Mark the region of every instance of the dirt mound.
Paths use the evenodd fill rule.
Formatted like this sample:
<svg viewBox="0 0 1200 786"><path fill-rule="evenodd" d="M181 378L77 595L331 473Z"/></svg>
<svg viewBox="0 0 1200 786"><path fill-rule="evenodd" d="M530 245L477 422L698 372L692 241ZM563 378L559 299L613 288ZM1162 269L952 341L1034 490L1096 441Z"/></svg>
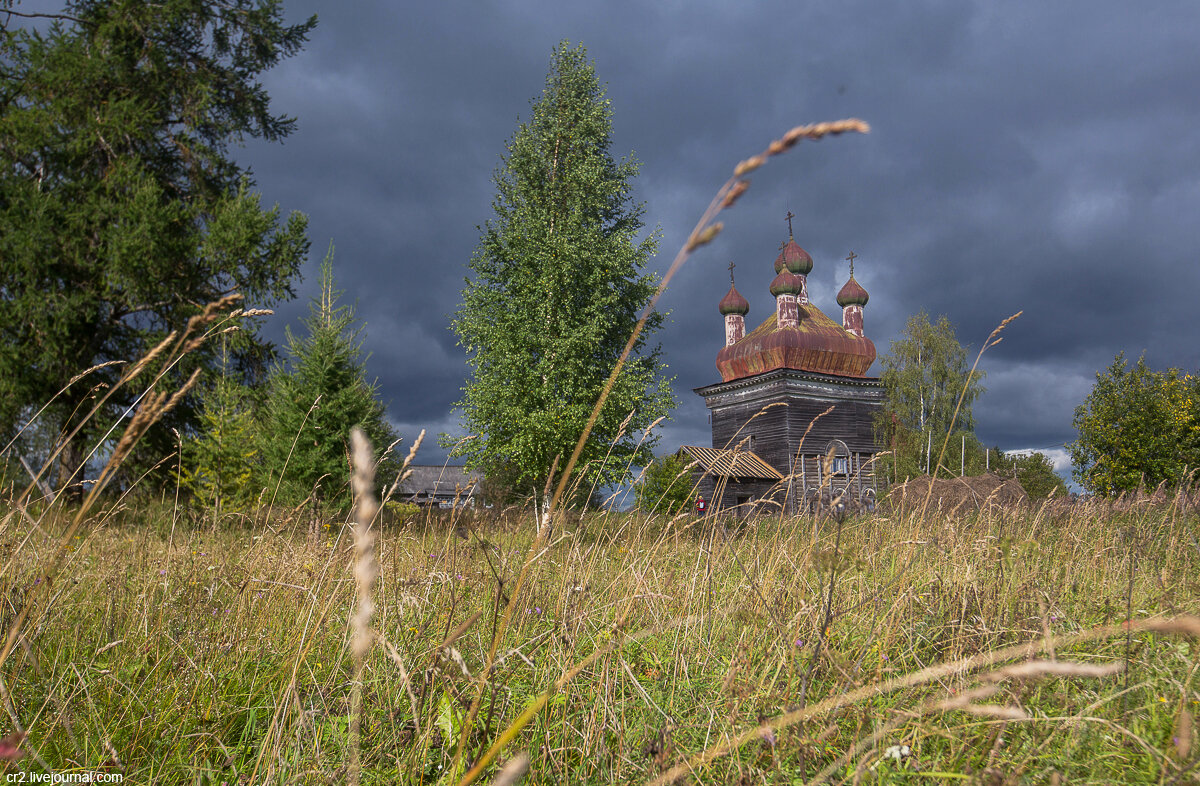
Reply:
<svg viewBox="0 0 1200 786"><path fill-rule="evenodd" d="M902 511L919 510L929 494L929 510L970 512L988 509L1010 509L1028 501L1028 497L1019 482L1012 478L1003 478L993 473L978 476L931 480L927 475L892 486L885 499L891 510Z"/></svg>

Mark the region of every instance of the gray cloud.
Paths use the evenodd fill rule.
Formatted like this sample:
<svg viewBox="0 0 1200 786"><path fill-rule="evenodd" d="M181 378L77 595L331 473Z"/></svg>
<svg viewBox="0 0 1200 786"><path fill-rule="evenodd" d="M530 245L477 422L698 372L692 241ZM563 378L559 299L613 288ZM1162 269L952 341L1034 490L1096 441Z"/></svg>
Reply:
<svg viewBox="0 0 1200 786"><path fill-rule="evenodd" d="M816 303L833 317L849 250L859 253L856 275L870 292L866 328L882 353L917 310L948 314L964 343L977 347L1002 318L1025 311L984 359L990 391L975 406L981 439L1005 448L1056 446L1072 438L1071 413L1116 352L1141 353L1154 365L1196 367L1196 311L1200 149L1194 130L1200 117L1200 63L1190 37L1200 26L1200 7L1182 2L1159 4L1153 13L1122 3L852 2L811 6L786 2L413 4L365 2L342 6L291 0L289 18L323 13L308 49L268 75L277 109L299 118L299 131L282 146L250 145L243 154L267 200L309 214L315 252L301 299L280 309L268 330L276 337L302 313L324 245L334 240L338 281L368 325L366 346L393 419L408 435L423 427L448 430L467 368L448 326L481 226L490 216L491 176L507 141L542 86L551 48L562 38L585 42L613 101L616 155L635 151L643 166L635 189L647 207L648 231L661 226L661 272L734 164L795 124L855 115L872 122L872 135L806 143L755 173L751 190L725 218L727 231L686 265L662 302L672 319L659 335L682 404L663 430L663 448L708 439L706 411L690 389L717 380L713 360L724 334L715 306L729 284L724 266L734 259L753 325L770 313L771 264L785 232L784 211L796 212L796 238L817 260L810 286Z"/></svg>

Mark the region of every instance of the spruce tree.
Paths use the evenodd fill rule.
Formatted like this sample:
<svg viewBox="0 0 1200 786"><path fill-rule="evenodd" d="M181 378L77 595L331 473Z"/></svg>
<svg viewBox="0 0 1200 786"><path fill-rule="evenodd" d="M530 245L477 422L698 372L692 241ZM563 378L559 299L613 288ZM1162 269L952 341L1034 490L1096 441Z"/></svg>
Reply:
<svg viewBox="0 0 1200 786"><path fill-rule="evenodd" d="M556 460L565 465L633 328L655 290L658 279L644 270L657 245L657 233L640 238L644 205L632 201L632 181L639 167L632 157L617 162L610 153L613 111L583 47L556 46L543 93L533 103L528 121L520 123L495 174L494 216L484 227L453 327L468 355L472 373L459 404L470 439L458 443L455 453L490 476L510 478L523 492L539 493ZM632 434L668 412L673 403L659 349L646 346L646 338L662 325L663 314L654 313L608 399L580 461L587 486L622 480L632 457L637 464L649 459L653 439L639 443Z"/></svg>
<svg viewBox="0 0 1200 786"><path fill-rule="evenodd" d="M191 491L200 508L216 517L246 510L254 503L261 488L257 485L259 449L256 443L257 423L255 418L254 391L240 383L232 373L226 349L223 345L221 370L214 383L202 394L196 434L184 442L180 473L183 485Z"/></svg>
<svg viewBox="0 0 1200 786"><path fill-rule="evenodd" d="M91 408L93 386L111 386L130 363L209 304L235 292L244 295L246 306L270 305L293 296L292 284L307 253L306 220L298 212L285 219L276 208L262 206L246 171L231 158L229 147L250 137L279 142L290 133L295 120L273 113L261 75L300 49L317 20L286 26L279 0L229 0L219 3L190 0L69 0L49 25L0 14L0 437L10 436L22 424L22 414L53 402L43 415L56 431L68 432ZM193 401L189 398L147 435L155 461L174 447L171 426L186 432L195 422ZM235 368L246 373L264 364L270 346L255 334L252 320L242 320L243 335L231 348ZM140 387L119 388L82 436L97 438L134 403ZM198 365L214 370L218 362L214 341L196 347L175 371L185 379ZM78 439L63 454L64 478L79 468L86 450ZM86 368L106 363L79 382L70 382Z"/></svg>
<svg viewBox="0 0 1200 786"><path fill-rule="evenodd" d="M361 344L362 327L357 325L352 307L337 304L342 294L334 289L331 249L322 265L320 298L311 304L309 316L302 321L308 335L299 338L287 329L287 362L277 365L269 379L258 444L267 496L284 505L295 505L309 498L326 509L344 512L350 508L348 443L351 427L362 427L383 463L376 475L383 482L390 482L395 468L390 450L397 438L385 415L385 407L378 397L377 385L367 379Z"/></svg>

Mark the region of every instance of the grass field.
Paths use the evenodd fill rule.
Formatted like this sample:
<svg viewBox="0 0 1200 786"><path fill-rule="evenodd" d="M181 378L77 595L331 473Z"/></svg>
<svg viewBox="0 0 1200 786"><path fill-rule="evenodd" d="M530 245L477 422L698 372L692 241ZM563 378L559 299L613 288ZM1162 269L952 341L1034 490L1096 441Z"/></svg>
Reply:
<svg viewBox="0 0 1200 786"><path fill-rule="evenodd" d="M282 517L209 521L166 506L105 511L73 535L58 577L43 591L39 572L58 546L56 519L9 511L0 530L5 631L28 602L30 613L2 671L6 727L29 734L9 772L122 771L128 783L340 783L354 773L365 783L454 783L499 739L512 737L480 771L482 783L529 757L524 783L691 782L736 783L874 782L1193 783L1200 775L1194 720L1200 709L1200 595L1200 549L1196 511L1182 499L1123 510L1090 506L957 518L854 518L843 522L766 518L743 524L596 513L557 522L537 548L532 514L423 513L382 528L375 552L380 574L371 587L373 640L364 658L357 729L351 618L358 607L352 525L331 520L316 537ZM350 774L353 737L362 756Z"/></svg>

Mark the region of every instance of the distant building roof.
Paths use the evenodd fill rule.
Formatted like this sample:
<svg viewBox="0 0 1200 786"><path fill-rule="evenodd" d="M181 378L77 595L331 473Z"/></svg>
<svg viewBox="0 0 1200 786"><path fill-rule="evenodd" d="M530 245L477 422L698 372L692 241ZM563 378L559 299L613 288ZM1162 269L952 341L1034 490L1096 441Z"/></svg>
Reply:
<svg viewBox="0 0 1200 786"><path fill-rule="evenodd" d="M467 471L464 466L450 465L410 465L411 475L401 483L395 495L398 500L420 503L429 503L451 501L458 497L463 499L477 495L484 475L477 471Z"/></svg>

